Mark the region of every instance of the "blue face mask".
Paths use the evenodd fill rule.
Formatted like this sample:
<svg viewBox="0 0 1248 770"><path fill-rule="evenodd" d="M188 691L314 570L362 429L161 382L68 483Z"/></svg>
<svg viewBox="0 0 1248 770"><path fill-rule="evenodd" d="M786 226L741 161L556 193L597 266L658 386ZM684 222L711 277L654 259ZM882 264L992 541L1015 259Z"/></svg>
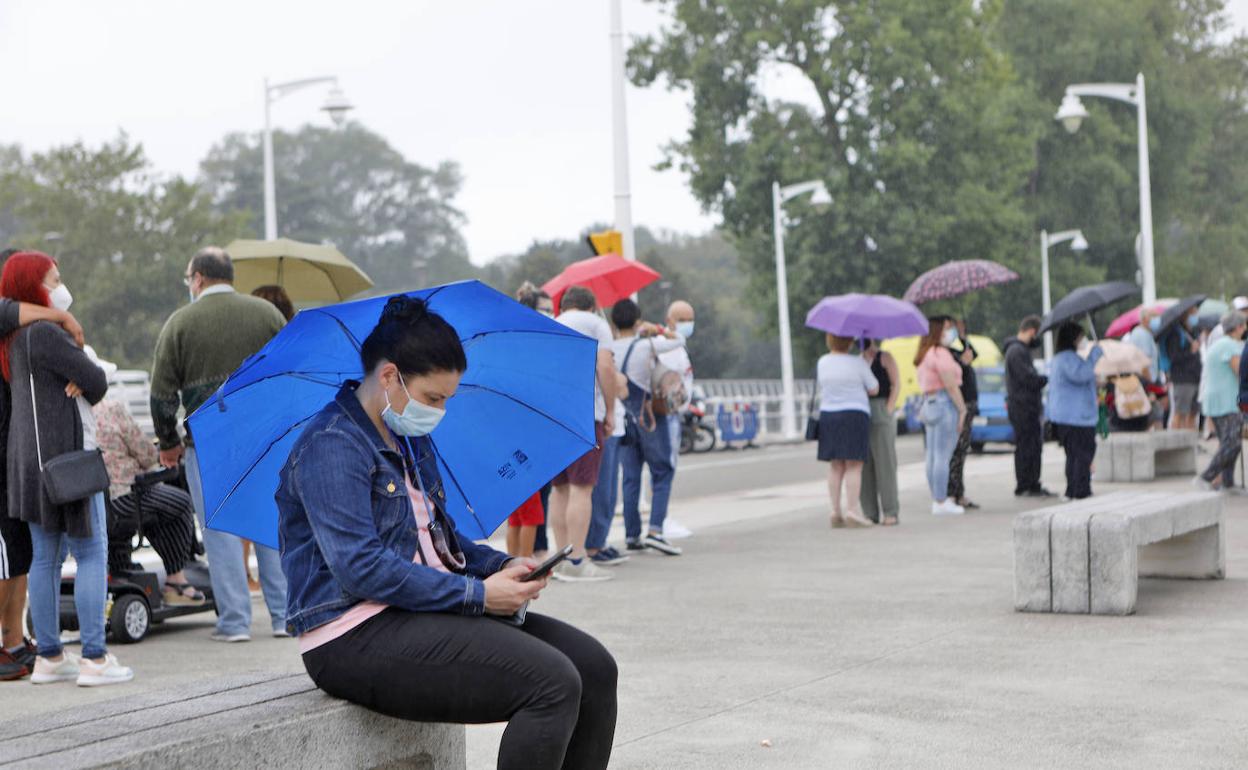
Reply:
<svg viewBox="0 0 1248 770"><path fill-rule="evenodd" d="M1157 317L1153 317L1149 322L1149 328L1154 334L1160 330L1160 319Z"/></svg>
<svg viewBox="0 0 1248 770"><path fill-rule="evenodd" d="M445 410L422 404L413 398L400 377L400 383L409 400L401 414L395 412L386 393L387 406L382 415L383 422L397 435L412 437L428 435L434 430L446 414Z"/></svg>
<svg viewBox="0 0 1248 770"><path fill-rule="evenodd" d="M683 321L676 324L676 332L686 339L693 335L695 327L695 321Z"/></svg>
<svg viewBox="0 0 1248 770"><path fill-rule="evenodd" d="M1196 315L1191 315L1186 318L1185 323L1188 329L1192 329L1196 326L1198 319Z"/></svg>

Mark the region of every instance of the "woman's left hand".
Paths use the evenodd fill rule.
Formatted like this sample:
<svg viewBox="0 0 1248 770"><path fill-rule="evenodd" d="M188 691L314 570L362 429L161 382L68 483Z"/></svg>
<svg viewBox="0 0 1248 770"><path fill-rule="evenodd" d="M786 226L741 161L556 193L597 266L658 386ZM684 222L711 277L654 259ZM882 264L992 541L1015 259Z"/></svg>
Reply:
<svg viewBox="0 0 1248 770"><path fill-rule="evenodd" d="M70 382L65 386L65 391L67 398L74 399L83 395L82 389L74 383Z"/></svg>

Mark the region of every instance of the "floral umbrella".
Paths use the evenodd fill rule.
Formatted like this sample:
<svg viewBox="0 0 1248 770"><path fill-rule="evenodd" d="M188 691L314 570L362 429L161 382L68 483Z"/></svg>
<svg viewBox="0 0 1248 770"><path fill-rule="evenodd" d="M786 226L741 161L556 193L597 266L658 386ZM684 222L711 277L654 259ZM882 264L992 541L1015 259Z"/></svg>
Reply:
<svg viewBox="0 0 1248 770"><path fill-rule="evenodd" d="M1018 274L998 263L987 260L963 260L946 263L924 273L911 284L904 296L905 301L918 305L938 300L955 298L986 287L1007 283L1018 280Z"/></svg>

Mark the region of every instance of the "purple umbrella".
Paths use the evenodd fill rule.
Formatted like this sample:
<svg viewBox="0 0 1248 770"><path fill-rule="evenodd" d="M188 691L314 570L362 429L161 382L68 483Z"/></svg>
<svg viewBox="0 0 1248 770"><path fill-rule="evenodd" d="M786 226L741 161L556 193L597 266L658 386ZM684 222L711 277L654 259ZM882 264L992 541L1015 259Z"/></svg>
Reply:
<svg viewBox="0 0 1248 770"><path fill-rule="evenodd" d="M987 260L963 260L946 263L924 273L913 282L904 294L904 299L916 305L938 300L954 298L981 289L1018 280L1018 274L1000 264Z"/></svg>
<svg viewBox="0 0 1248 770"><path fill-rule="evenodd" d="M880 339L928 333L928 321L912 303L882 295L848 294L826 297L807 313L806 326L843 337Z"/></svg>

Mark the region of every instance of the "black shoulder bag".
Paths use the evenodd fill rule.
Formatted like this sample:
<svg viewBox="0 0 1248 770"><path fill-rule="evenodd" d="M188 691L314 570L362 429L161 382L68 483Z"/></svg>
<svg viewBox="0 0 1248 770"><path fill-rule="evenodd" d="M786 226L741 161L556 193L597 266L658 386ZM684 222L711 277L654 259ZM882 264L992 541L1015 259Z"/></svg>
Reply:
<svg viewBox="0 0 1248 770"><path fill-rule="evenodd" d="M805 439L808 441L817 441L819 437L819 433L820 413L815 409L819 396L819 384L816 366L814 377L814 383L808 411L808 419L806 424Z"/></svg>
<svg viewBox="0 0 1248 770"><path fill-rule="evenodd" d="M50 503L59 506L81 501L108 489L110 482L106 466L99 450L75 450L50 459L45 463L42 457L31 353L30 331L27 335L27 351L29 382L35 431L36 445L43 489Z"/></svg>

